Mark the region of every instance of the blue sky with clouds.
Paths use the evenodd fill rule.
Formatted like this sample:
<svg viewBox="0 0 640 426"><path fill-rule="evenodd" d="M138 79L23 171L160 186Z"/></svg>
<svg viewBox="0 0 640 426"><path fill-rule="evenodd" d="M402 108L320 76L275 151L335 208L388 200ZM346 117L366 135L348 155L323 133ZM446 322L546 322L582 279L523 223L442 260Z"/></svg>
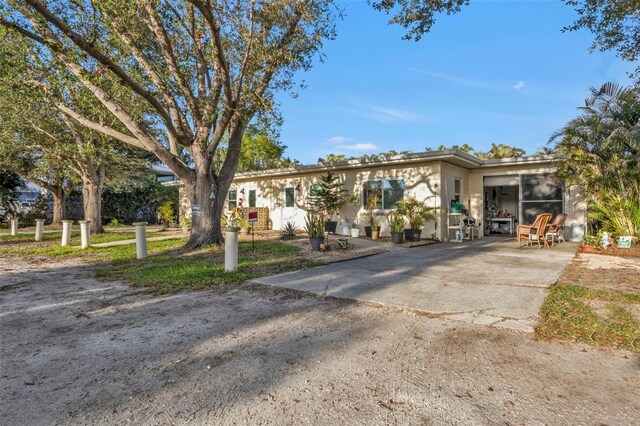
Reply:
<svg viewBox="0 0 640 426"><path fill-rule="evenodd" d="M297 91L297 100L285 94L279 96L284 123L280 138L288 147L286 155L306 163L313 163L328 153L355 155L392 150L424 151L426 147L466 143L480 150L487 149L492 142L519 146L531 154L546 144L550 135L577 114L576 109L588 95L588 87L611 81L627 84L631 82L625 74L635 66L617 59L613 53L588 52L593 36L587 31L562 34L561 29L576 19L575 11L559 1L473 1L457 15L439 17L431 32L419 42L401 40L404 31L401 27L387 25L387 16L374 10L364 1L345 1L340 3L347 15L337 26L338 38L326 43L323 51L327 58L308 72L298 75L297 82L305 82L306 88Z"/></svg>

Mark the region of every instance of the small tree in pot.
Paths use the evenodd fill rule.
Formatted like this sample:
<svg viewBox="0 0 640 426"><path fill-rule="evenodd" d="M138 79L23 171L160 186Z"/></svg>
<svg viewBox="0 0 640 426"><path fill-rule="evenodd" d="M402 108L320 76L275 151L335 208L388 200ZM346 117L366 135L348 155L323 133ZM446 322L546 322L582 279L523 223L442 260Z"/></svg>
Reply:
<svg viewBox="0 0 640 426"><path fill-rule="evenodd" d="M404 233L405 220L403 215L397 210L393 210L387 214L386 218L389 225L390 229L391 236L393 243L398 244L402 243L403 239Z"/></svg>
<svg viewBox="0 0 640 426"><path fill-rule="evenodd" d="M346 202L354 207L354 220L350 228L350 233L352 237L356 238L360 236L360 229L358 225L358 213L360 202L360 198L358 194L354 193L346 197Z"/></svg>
<svg viewBox="0 0 640 426"><path fill-rule="evenodd" d="M421 229L425 222L436 219L433 207L428 207L425 202L418 201L414 196L409 196L405 200L396 202L399 213L406 217L410 228L404 230L407 241L420 241Z"/></svg>
<svg viewBox="0 0 640 426"><path fill-rule="evenodd" d="M323 215L312 212L308 212L305 218L305 230L309 236L311 247L313 251L320 251L320 245L324 242L325 224L325 219Z"/></svg>
<svg viewBox="0 0 640 426"><path fill-rule="evenodd" d="M309 197L309 202L313 210L323 213L326 220L326 232L336 233L337 221L331 221L332 216L340 211L340 210L347 202L345 194L347 192L340 180L339 176L335 173L331 172L327 172L327 174L320 176L320 183L314 194Z"/></svg>
<svg viewBox="0 0 640 426"><path fill-rule="evenodd" d="M366 205L368 217L369 226L365 226L365 235L373 239L377 239L379 235L379 225L376 217L374 212L378 205L380 201L379 195L369 195Z"/></svg>

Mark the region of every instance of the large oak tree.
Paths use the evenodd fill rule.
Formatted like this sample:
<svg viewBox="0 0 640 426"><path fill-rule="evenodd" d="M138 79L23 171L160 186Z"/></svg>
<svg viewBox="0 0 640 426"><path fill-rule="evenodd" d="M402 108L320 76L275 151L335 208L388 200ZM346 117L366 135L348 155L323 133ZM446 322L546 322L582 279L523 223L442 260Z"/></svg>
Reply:
<svg viewBox="0 0 640 426"><path fill-rule="evenodd" d="M334 37L334 20L338 12L329 0L291 0L245 1L209 0L121 1L10 0L3 13L2 24L45 47L47 59L62 63L125 128L120 130L91 119L66 102L59 102L56 107L78 123L130 145L150 152L168 166L184 184L190 203L200 206L200 214L193 218L192 232L187 245L192 247L221 241L220 220L226 196L235 172L245 129L255 116L273 110L275 93L292 89L295 71L309 69L324 40ZM130 110L122 98L134 97L145 104L145 114ZM214 159L224 140L228 141L226 155L219 168L214 167Z"/></svg>

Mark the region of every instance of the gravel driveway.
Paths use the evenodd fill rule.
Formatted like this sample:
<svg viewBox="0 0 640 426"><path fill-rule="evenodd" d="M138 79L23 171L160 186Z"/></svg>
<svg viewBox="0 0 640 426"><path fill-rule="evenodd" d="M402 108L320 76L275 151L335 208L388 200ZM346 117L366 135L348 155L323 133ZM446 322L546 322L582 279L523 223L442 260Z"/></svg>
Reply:
<svg viewBox="0 0 640 426"><path fill-rule="evenodd" d="M0 415L5 425L72 424L352 424L636 424L640 416L640 359L631 353L597 349L575 344L535 342L530 335L440 318L429 318L355 303L314 297L267 286L245 286L163 296L137 294L120 282L102 282L94 280L92 267L74 262L37 264L17 259L0 258L0 358L1 364Z"/></svg>

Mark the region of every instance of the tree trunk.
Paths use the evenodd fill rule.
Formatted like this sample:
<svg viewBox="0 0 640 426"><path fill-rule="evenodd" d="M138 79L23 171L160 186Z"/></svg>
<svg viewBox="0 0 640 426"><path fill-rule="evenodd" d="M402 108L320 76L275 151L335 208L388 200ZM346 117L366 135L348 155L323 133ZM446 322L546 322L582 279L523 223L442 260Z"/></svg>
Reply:
<svg viewBox="0 0 640 426"><path fill-rule="evenodd" d="M91 221L90 226L92 233L103 233L104 231L102 226L101 209L101 199L102 185L97 185L89 181L84 181L83 186L83 196L84 218Z"/></svg>
<svg viewBox="0 0 640 426"><path fill-rule="evenodd" d="M52 224L57 225L61 225L65 215L65 208L66 194L62 186L50 191L53 196L53 215Z"/></svg>

